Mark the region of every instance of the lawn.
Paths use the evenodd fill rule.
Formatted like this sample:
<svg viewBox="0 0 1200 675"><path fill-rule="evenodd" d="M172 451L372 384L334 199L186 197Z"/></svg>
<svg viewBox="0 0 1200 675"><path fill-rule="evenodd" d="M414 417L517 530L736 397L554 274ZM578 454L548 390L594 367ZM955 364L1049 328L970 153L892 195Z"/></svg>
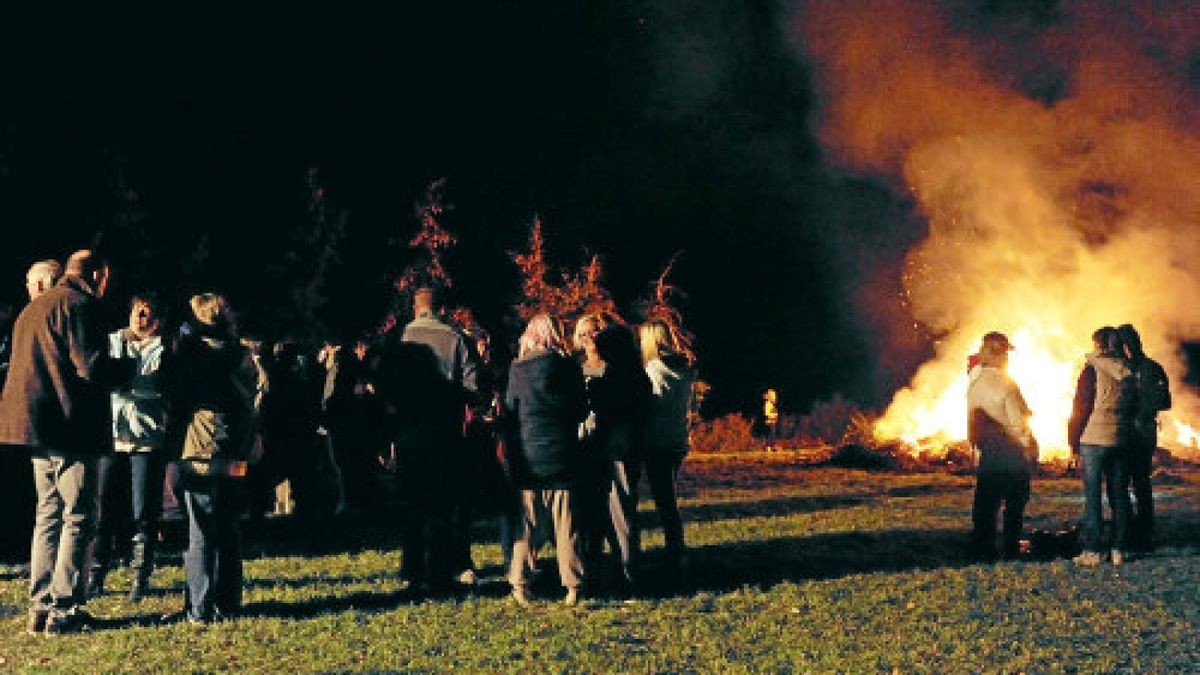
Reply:
<svg viewBox="0 0 1200 675"><path fill-rule="evenodd" d="M593 597L574 609L557 603L552 581L532 610L515 607L499 577L500 551L481 525L474 552L485 577L476 592L458 597L413 602L400 592L396 535L385 526L332 523L305 529L302 545L283 541L276 526L253 542L246 568L245 617L205 628L154 625L154 617L180 607L183 578L177 550L153 579L157 591L138 606L127 603L128 571L120 570L111 576L112 593L88 604L105 625L90 634L49 638L23 635L25 581L9 577L0 582L0 671L173 671L304 672L321 671L744 672L1015 672L1078 671L1194 672L1200 669L1200 469L1174 466L1158 483L1162 543L1157 552L1117 568L1077 569L1066 560L968 564L963 556L973 479L944 473L877 473L804 465L789 453L694 457L685 468L682 489L691 574L685 579L656 577L653 570L662 541L649 503L645 503L647 566L661 591L637 600ZM1057 528L1076 519L1081 505L1076 479L1037 479L1026 527Z"/></svg>

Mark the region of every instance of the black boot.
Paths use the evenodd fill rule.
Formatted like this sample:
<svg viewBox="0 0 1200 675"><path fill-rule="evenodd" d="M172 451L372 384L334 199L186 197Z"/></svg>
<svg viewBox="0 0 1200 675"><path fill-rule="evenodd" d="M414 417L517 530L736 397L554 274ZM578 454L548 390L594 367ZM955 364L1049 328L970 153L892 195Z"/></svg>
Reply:
<svg viewBox="0 0 1200 675"><path fill-rule="evenodd" d="M98 566L94 566L91 571L87 591L87 597L98 597L104 594L107 571L107 567Z"/></svg>
<svg viewBox="0 0 1200 675"><path fill-rule="evenodd" d="M149 587L149 578L152 568L152 562L153 553L146 536L139 534L134 536L132 542L131 565L133 573L133 581L129 596L129 600L134 603L140 602Z"/></svg>

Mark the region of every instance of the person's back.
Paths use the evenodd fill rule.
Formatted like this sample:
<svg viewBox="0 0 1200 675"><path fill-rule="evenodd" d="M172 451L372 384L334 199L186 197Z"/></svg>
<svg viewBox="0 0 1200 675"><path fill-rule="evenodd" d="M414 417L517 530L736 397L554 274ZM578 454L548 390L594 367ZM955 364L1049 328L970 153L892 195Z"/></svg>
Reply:
<svg viewBox="0 0 1200 675"><path fill-rule="evenodd" d="M688 364L686 358L677 354L667 354L661 358L648 361L644 366L651 383L653 395L647 419L644 439L648 453L657 450L686 451L688 444L688 422L687 418L692 396L692 386L696 378L695 371Z"/></svg>
<svg viewBox="0 0 1200 675"><path fill-rule="evenodd" d="M555 352L539 352L517 359L511 364L505 401L508 409L517 419L520 446L512 459L514 471L519 480L537 485L569 483L576 469L578 436L578 425L586 413L582 373L576 361Z"/></svg>

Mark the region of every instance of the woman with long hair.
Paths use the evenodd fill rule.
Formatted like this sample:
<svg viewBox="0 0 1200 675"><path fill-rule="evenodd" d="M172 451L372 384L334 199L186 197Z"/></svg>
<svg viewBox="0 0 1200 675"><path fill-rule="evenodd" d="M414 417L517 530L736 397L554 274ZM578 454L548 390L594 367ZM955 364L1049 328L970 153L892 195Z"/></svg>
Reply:
<svg viewBox="0 0 1200 675"><path fill-rule="evenodd" d="M652 386L652 397L643 440L643 460L650 488L664 530L666 561L668 569L679 570L685 561L685 545L681 518L677 503L676 486L678 472L690 447L689 440L688 415L696 375L693 360L681 350L678 341L668 326L661 322L653 321L642 325L638 330L644 368Z"/></svg>

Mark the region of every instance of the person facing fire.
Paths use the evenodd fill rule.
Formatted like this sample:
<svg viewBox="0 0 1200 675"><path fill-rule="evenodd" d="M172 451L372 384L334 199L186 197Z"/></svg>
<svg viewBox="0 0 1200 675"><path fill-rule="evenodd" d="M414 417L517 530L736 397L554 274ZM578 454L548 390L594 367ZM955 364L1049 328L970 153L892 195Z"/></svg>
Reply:
<svg viewBox="0 0 1200 675"><path fill-rule="evenodd" d="M1139 334L1131 324L1125 324L1117 328L1118 336L1135 380L1137 397L1130 442L1125 456L1128 470L1127 483L1132 483L1135 501L1131 519L1130 544L1134 549L1145 552L1153 549L1154 515L1153 497L1150 476L1157 445L1158 412L1170 409L1172 404L1168 377L1161 365L1145 354Z"/></svg>
<svg viewBox="0 0 1200 675"><path fill-rule="evenodd" d="M1084 490L1084 510L1082 520L1082 551L1073 561L1080 566L1094 566L1101 563L1100 542L1103 519L1101 492L1104 482L1114 517L1111 563L1115 565L1123 564L1126 548L1130 507L1124 453L1132 433L1135 392L1133 374L1124 358L1116 329L1106 326L1093 333L1094 351L1086 356L1086 365L1079 377L1068 427L1068 442L1073 453L1081 458Z"/></svg>
<svg viewBox="0 0 1200 675"><path fill-rule="evenodd" d="M1004 505L1002 554L1008 559L1018 555L1024 510L1030 495L1031 472L1036 466L1038 447L1028 423L1031 412L1018 386L1007 373L1009 353L1014 348L1004 333L992 332L984 336L979 353L979 364L970 370L967 396L968 408L968 437L978 451L977 480L972 512L973 528L970 553L978 560L991 560L995 558L996 521L1000 506Z"/></svg>

